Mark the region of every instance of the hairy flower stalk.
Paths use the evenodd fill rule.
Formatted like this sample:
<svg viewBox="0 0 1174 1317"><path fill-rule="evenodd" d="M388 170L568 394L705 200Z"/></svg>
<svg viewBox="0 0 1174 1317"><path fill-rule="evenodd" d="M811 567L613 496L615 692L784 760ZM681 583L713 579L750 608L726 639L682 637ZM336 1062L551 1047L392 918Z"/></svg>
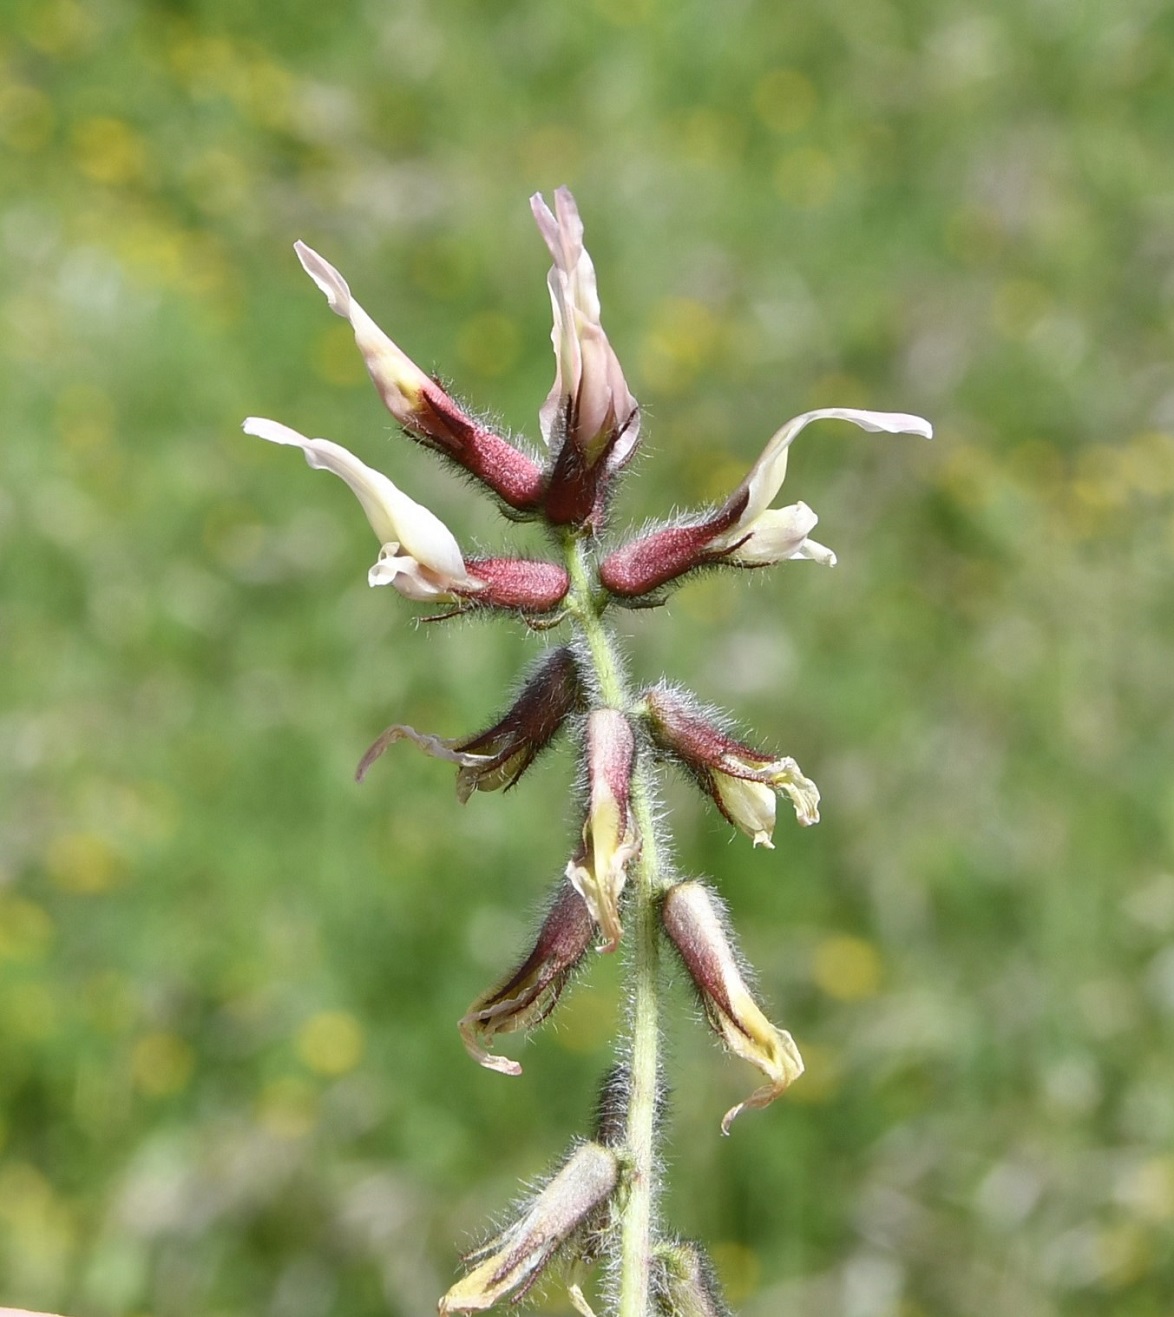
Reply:
<svg viewBox="0 0 1174 1317"><path fill-rule="evenodd" d="M475 608L518 618L534 631L571 633L535 663L506 712L485 730L466 736L439 736L396 722L378 737L359 764L359 779L390 746L403 739L457 768L457 798L512 788L554 739L569 735L580 758L582 791L567 867L542 916L533 945L500 981L471 1004L458 1027L468 1053L484 1067L513 1078L523 1071L518 1061L490 1050L505 1036L534 1029L555 1011L571 978L598 952L622 951L628 983L628 1021L602 1092L594 1141L578 1143L511 1224L465 1258L466 1272L439 1302L441 1314L479 1312L522 1298L558 1258L583 1268L605 1259L607 1317L717 1317L728 1312L701 1246L661 1233L657 1218L657 1139L665 1108L659 1055L660 949L667 940L695 985L705 1015L728 1050L757 1067L767 1082L724 1116L723 1133L742 1110L766 1107L803 1073L792 1036L771 1024L751 993L722 902L707 886L671 875L656 809L655 772L666 762L683 770L727 820L759 845L771 847L778 795L789 799L801 825L819 821L819 792L790 756L777 756L731 736L722 716L664 680L635 694L607 614L613 606L646 607L702 568L758 569L800 558L831 565L836 555L809 537L818 518L804 502L773 508L794 439L813 421L839 418L871 432L931 435L930 424L916 416L832 407L804 413L777 430L741 484L721 506L657 526L602 553L614 493L641 438L640 411L604 330L594 271L573 197L559 188L552 208L538 195L530 205L549 254L556 379L538 417L547 455L541 461L466 412L377 326L330 262L301 242L296 255L335 313L348 320L378 395L406 433L485 486L508 519L542 520L562 559L468 556L448 527L384 475L341 446L260 417L245 421L248 434L301 451L310 465L341 477L358 500L380 546L368 583L389 586L409 601L442 608L437 621ZM577 1312L595 1313L575 1274L567 1294Z"/></svg>

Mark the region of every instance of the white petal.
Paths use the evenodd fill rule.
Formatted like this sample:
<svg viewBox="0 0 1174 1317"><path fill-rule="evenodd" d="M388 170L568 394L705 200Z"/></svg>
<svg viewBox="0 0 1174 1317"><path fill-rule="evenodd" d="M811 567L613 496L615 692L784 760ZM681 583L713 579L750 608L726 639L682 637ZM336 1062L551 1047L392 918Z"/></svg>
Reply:
<svg viewBox="0 0 1174 1317"><path fill-rule="evenodd" d="M421 391L429 383L428 378L394 342L379 327L351 294L348 284L341 274L318 253L299 240L295 245L295 251L304 269L326 297L331 310L349 321L368 369L388 409L402 422L411 418L418 404Z"/></svg>
<svg viewBox="0 0 1174 1317"><path fill-rule="evenodd" d="M894 433L907 433L932 438L932 425L923 418L911 414L878 412L848 408L825 408L805 413L789 421L772 436L748 476L749 501L739 523L746 527L769 506L782 484L786 474L787 452L794 439L811 422L822 419L840 419L849 421L868 431Z"/></svg>
<svg viewBox="0 0 1174 1317"><path fill-rule="evenodd" d="M836 566L838 559L834 551L819 543L806 538L791 556L792 559L804 559L813 561L826 566Z"/></svg>
<svg viewBox="0 0 1174 1317"><path fill-rule="evenodd" d="M744 542L729 556L728 561L748 566L766 565L780 562L799 555L807 536L818 522L818 517L807 504L802 502L779 509L767 509L754 521ZM729 532L715 540L713 547L721 548L721 541L737 540L738 536ZM738 534L747 535L744 526Z"/></svg>
<svg viewBox="0 0 1174 1317"><path fill-rule="evenodd" d="M252 417L243 423L245 432L275 443L301 448L310 467L331 471L345 481L359 500L378 539L384 544L397 540L417 562L462 585L468 578L459 546L449 530L435 515L400 491L389 478L369 467L342 446L321 438L307 438L291 428L269 419Z"/></svg>
<svg viewBox="0 0 1174 1317"><path fill-rule="evenodd" d="M564 187L555 192L555 210L553 214L539 193L531 198L531 206L538 227L554 261L547 280L554 317L551 338L556 360L556 380L540 411L541 432L549 446L556 421L571 397L578 403L577 433L591 464L611 435L609 420L623 429L608 458L613 467L623 464L639 436L639 413L618 361L601 326L601 311L593 262L583 246L583 226L572 194Z"/></svg>
<svg viewBox="0 0 1174 1317"><path fill-rule="evenodd" d="M340 316L349 319L351 304L351 296L348 284L338 271L318 253L300 240L294 243L294 249L303 268L327 298L330 309Z"/></svg>
<svg viewBox="0 0 1174 1317"><path fill-rule="evenodd" d="M456 602L456 597L449 589L449 581L430 571L410 555L397 552L400 546L395 543L384 545L379 558L368 571L368 582L371 587L390 585L404 597L415 602Z"/></svg>

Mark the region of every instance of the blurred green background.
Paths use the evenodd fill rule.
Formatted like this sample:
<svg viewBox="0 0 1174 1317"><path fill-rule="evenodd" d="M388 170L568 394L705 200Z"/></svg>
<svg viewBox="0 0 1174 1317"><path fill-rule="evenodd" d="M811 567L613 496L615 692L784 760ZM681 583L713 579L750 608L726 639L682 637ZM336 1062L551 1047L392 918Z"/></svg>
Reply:
<svg viewBox="0 0 1174 1317"><path fill-rule="evenodd" d="M364 583L375 545L346 489L238 430L251 412L347 443L443 516L465 544L539 546L391 429L349 340L289 250L300 236L334 260L384 328L474 405L531 437L552 375L544 252L526 197L569 183L584 213L610 334L645 410L646 457L619 510L636 521L728 492L778 423L813 405L921 411L938 426L934 443L823 425L798 443L786 491L823 514L818 536L841 555L834 572L806 564L684 588L665 611L624 619L638 677L681 679L799 761L824 789L824 823L804 832L781 818L775 853L756 852L678 784L667 789L683 870L711 874L726 897L774 1018L794 1031L810 1069L790 1096L718 1138L719 1116L755 1079L714 1049L682 989L672 997L667 1220L709 1243L743 1317L1165 1316L1174 1301L1174 781L1171 774L1174 496L1174 21L1159 2L828 0L819 4L378 0L4 0L0 28L3 439L0 455L0 1301L74 1313L294 1317L430 1313L467 1241L586 1126L619 1004L616 965L596 963L508 1081L468 1061L453 1022L526 943L530 917L568 855L570 756L555 753L512 794L456 805L449 770L401 746L357 789L353 764L388 721L453 735L488 724L519 667L546 642L507 625L414 629L408 604Z"/></svg>

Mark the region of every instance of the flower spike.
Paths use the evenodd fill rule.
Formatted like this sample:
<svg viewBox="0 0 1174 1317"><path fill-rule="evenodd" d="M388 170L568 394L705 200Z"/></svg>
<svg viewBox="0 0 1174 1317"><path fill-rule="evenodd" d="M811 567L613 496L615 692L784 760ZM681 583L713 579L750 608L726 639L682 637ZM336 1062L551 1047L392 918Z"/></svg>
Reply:
<svg viewBox="0 0 1174 1317"><path fill-rule="evenodd" d="M736 739L723 718L682 689L660 682L632 700L633 687L609 610L656 607L669 587L693 573L724 567L754 569L800 558L832 565L836 554L812 538L819 519L804 501L773 507L785 480L790 447L807 426L821 419L845 420L867 431L932 436L930 423L915 415L833 407L805 412L778 428L729 498L601 548L613 497L641 438L641 412L602 325L596 276L575 199L563 186L548 204L539 193L531 198L532 214L552 260L547 282L553 316L554 382L538 413L545 453L541 462L469 414L379 328L332 265L301 241L296 256L335 314L347 320L380 399L405 432L493 492L507 520L541 520L557 559L466 555L444 522L346 449L261 417L245 421L245 431L274 443L300 448L309 464L342 478L359 501L381 547L368 581L437 607L427 621L494 610L511 614L534 633L567 626L572 635L530 667L509 708L490 727L464 738L446 738L394 723L373 742L357 768L360 781L389 746L403 739L455 767L457 799L512 788L569 722L582 746L581 831L528 950L505 976L471 1003L457 1025L464 1047L481 1066L507 1075L521 1075L521 1064L496 1050L502 1036L531 1030L552 1014L591 947L614 953L628 918L634 927L624 965L630 1003L616 1061L601 1084L590 1141L576 1142L550 1177L527 1197L504 1228L464 1258L464 1274L439 1301L440 1317L479 1312L522 1301L554 1259L570 1264L566 1295L579 1317L596 1317L580 1285L587 1267L604 1262L603 1294L609 1309L646 1317L732 1317L701 1246L660 1232L658 1136L667 1119L667 1088L660 1061L660 934L670 942L724 1048L758 1068L762 1084L721 1119L723 1135L742 1111L768 1107L804 1070L792 1035L772 1024L755 998L721 900L702 881L679 881L660 841L652 768L669 763L684 771L755 845L771 848L779 795L789 798L800 825L819 822L820 792L794 761Z"/></svg>

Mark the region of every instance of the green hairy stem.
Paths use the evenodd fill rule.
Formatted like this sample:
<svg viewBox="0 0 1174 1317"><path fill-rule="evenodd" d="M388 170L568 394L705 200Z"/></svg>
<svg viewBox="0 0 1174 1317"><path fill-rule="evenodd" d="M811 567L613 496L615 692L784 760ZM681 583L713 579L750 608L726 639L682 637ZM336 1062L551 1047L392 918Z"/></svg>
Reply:
<svg viewBox="0 0 1174 1317"><path fill-rule="evenodd" d="M644 1317L648 1314L656 1185L654 1171L659 1050L659 944L656 901L663 879L649 774L638 758L632 785L633 810L642 839L642 850L629 883L628 907L630 935L625 965L629 1005L626 1048L631 1073L625 1145L626 1192L621 1209L619 1317ZM626 711L628 682L623 657L603 617L605 604L592 592L585 549L580 538L567 537L567 565L572 584L568 606L574 628L585 641L603 704Z"/></svg>

